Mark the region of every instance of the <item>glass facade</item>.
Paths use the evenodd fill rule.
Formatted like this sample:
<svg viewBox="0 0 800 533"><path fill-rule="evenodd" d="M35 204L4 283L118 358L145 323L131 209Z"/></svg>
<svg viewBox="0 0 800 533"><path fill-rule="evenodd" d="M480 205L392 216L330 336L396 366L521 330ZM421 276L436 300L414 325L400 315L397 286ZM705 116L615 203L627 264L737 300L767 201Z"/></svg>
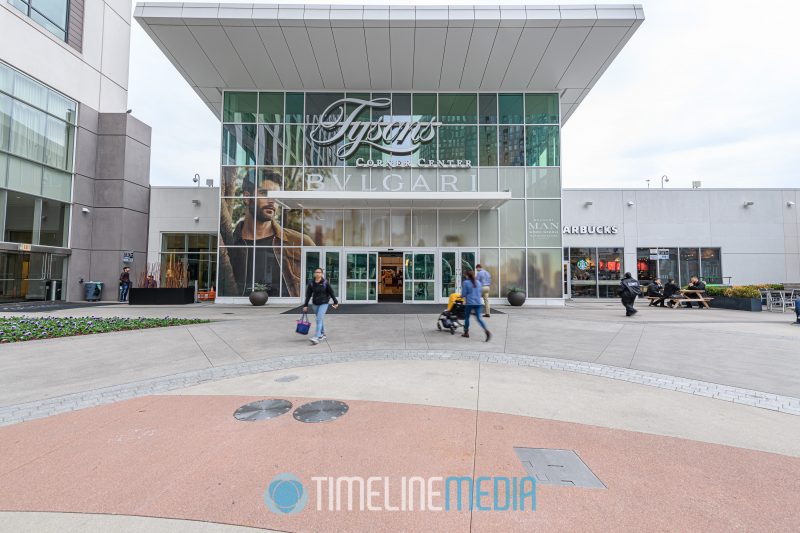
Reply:
<svg viewBox="0 0 800 533"><path fill-rule="evenodd" d="M0 241L16 245L33 245L65 248L69 246L69 226L71 210L73 151L77 104L0 61ZM62 299L61 289L66 276L66 255L56 249L51 252L0 250L0 301ZM48 13L53 4L11 2L17 7L24 5L34 19Z"/></svg>
<svg viewBox="0 0 800 533"><path fill-rule="evenodd" d="M423 257L432 264L439 264L444 249L468 249L487 264L493 280L492 296L503 297L512 286L527 292L529 298L561 298L561 229L560 126L558 95L550 93L501 93L225 92L222 112L221 187L218 292L220 296L246 296L253 287L253 267L260 250L270 250L267 261L281 296L300 297L308 248L338 249L345 277L354 283L342 291L358 301L372 299L371 258L354 252L355 247L372 251L425 248L433 255ZM292 208L267 197L270 190L401 193L460 193L509 191L513 199L496 209L422 209L403 207L322 209ZM408 278L411 298L418 300L441 292L442 273L437 270L434 280ZM410 256L411 265L422 259Z"/></svg>
<svg viewBox="0 0 800 533"><path fill-rule="evenodd" d="M658 277L665 283L671 279L675 280L681 286L688 285L692 276L697 276L707 283L719 284L723 282L721 258L721 249L708 247L699 248L685 247L655 247L651 248L637 248L637 268L638 278L643 285L647 285Z"/></svg>

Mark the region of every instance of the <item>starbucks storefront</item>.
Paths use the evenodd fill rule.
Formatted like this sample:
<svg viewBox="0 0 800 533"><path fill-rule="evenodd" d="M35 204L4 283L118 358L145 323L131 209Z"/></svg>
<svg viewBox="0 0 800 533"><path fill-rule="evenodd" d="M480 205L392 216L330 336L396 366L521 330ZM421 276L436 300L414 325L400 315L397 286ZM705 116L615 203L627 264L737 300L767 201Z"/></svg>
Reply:
<svg viewBox="0 0 800 533"><path fill-rule="evenodd" d="M418 6L283 6L264 4L207 10L168 3L137 6L136 18L220 120L221 157L217 302L245 302L253 288L268 290L271 302L298 303L313 269L320 268L344 302L443 302L460 287L463 274L480 263L492 275L491 298L503 299L512 288L526 292L528 304L563 305L561 214L561 127L643 19L636 7L575 10L569 7L463 6L446 9Z"/></svg>

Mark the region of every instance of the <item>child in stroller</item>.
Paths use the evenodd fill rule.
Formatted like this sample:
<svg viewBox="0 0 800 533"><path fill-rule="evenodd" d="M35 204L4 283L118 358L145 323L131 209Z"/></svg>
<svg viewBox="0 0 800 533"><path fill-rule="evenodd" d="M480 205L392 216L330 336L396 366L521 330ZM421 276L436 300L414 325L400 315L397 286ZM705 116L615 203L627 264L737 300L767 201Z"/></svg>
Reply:
<svg viewBox="0 0 800 533"><path fill-rule="evenodd" d="M459 327L464 327L460 321L464 319L465 303L460 294L456 293L450 295L447 308L439 316L437 320L437 327L439 331L448 330L453 336Z"/></svg>

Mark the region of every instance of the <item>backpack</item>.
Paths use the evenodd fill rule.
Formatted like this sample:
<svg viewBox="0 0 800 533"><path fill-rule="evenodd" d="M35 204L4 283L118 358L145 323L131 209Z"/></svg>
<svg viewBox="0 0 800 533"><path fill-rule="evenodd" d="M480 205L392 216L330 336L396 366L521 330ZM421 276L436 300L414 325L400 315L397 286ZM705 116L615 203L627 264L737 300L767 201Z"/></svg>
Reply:
<svg viewBox="0 0 800 533"><path fill-rule="evenodd" d="M624 279L622 282L625 288L625 291L630 295L636 297L640 296L642 294L641 287L638 281L634 279Z"/></svg>

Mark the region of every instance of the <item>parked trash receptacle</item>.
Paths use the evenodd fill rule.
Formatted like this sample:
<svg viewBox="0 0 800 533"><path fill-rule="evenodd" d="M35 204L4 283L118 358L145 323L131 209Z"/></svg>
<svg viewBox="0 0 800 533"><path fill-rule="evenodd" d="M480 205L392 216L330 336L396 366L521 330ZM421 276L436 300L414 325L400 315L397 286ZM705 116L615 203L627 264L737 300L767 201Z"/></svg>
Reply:
<svg viewBox="0 0 800 533"><path fill-rule="evenodd" d="M92 281L84 283L85 291L85 297L86 301L99 301L101 297L102 292L103 284L102 282L90 282Z"/></svg>

